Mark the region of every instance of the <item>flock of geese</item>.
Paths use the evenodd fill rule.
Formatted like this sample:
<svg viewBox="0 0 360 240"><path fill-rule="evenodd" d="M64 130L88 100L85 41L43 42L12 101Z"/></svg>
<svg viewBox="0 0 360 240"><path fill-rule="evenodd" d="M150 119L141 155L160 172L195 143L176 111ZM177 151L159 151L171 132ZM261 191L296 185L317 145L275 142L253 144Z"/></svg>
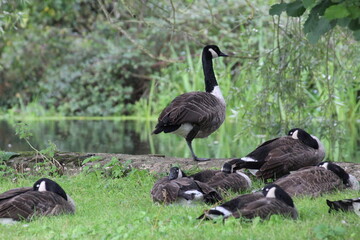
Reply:
<svg viewBox="0 0 360 240"><path fill-rule="evenodd" d="M307 195L315 197L327 192L348 188L359 189L359 184L355 177L350 175L343 169L334 163L328 162L321 162L325 156L324 146L317 137L311 135L301 128L294 128L288 132L287 136L277 138L264 142L253 151L244 157L235 159L225 163L220 170L208 170L189 176L176 167L170 168L170 175L157 181L150 192L154 202L167 203L177 202L188 203L198 199L212 204L222 200L221 192L229 190L240 191L251 187L251 179L238 169L247 169L258 178L266 182L276 180L272 183L267 185L260 191L239 196L207 211L198 218L203 219L212 219L221 216L225 218L229 216L251 218L258 216L264 219L274 214L286 215L296 219L298 214L291 197ZM153 134L166 133L173 133L184 137L195 161L206 161L211 159L196 157L192 147L193 138L205 138L218 129L224 121L225 117L226 103L217 82L213 68L212 59L219 57L228 57L215 45L209 45L204 47L202 54L202 61L205 80L205 92L188 92L177 97L161 112ZM331 209L354 210L358 213L360 206L360 199L349 199L342 201L326 201Z"/></svg>
<svg viewBox="0 0 360 240"><path fill-rule="evenodd" d="M177 167L172 167L168 176L159 179L154 185L151 191L152 201L167 204L176 203L189 204L195 201L202 201L206 203L216 205L200 215L198 219L209 219L234 217L251 218L258 217L266 219L275 214L282 215L296 219L298 212L291 197L296 196L309 196L316 197L329 192L348 188L359 190L359 183L356 178L334 163L330 162L322 162L325 156L325 150L318 138L299 128L294 128L285 136L266 141L245 157L233 159L227 162L218 170L205 170L189 176ZM212 59L219 57L227 57L216 45L209 45L204 47L202 54L202 61L205 80L206 91L185 93L175 98L161 113L153 133L174 133L185 138L193 159L197 161L206 161L210 159L197 157L192 148L192 142L194 138L203 138L208 136L219 128L225 119L226 104L217 82L212 65ZM13 189L0 194L0 223L4 223L22 220L30 220L35 216L48 216L75 212L75 203L59 184L47 178L42 178L35 182L33 187L25 187ZM239 192L252 188L251 178L240 169L248 169L251 174L267 183L261 190L246 194L240 195L229 201L222 203L223 199L222 195L228 191ZM360 198L335 201L326 200L330 210L354 211L360 215Z"/></svg>
<svg viewBox="0 0 360 240"><path fill-rule="evenodd" d="M205 211L199 218L207 220L221 217L224 219L230 217L241 218L250 218L259 217L266 220L272 215L277 214L297 219L298 213L293 201L292 197L306 196L317 197L323 194L346 189L360 190L358 180L336 164L332 162L322 162L325 155L321 142L314 136L301 129L297 128L289 131L288 135L270 140L262 144L245 157L231 160L225 163L220 170L205 170L189 176L177 167L171 167L169 175L162 178L155 183L151 191L152 201L167 204L173 203L190 204L195 201L202 201L209 204L215 204L223 200L222 195L228 191L239 192L251 188L252 184L250 176L239 170L245 168L251 169L255 178L260 179L266 182L273 181L260 190L238 196L231 200ZM353 211L360 214L360 198L335 201L327 200L327 204L330 208L329 211L334 210ZM316 142L309 141L311 137Z"/></svg>

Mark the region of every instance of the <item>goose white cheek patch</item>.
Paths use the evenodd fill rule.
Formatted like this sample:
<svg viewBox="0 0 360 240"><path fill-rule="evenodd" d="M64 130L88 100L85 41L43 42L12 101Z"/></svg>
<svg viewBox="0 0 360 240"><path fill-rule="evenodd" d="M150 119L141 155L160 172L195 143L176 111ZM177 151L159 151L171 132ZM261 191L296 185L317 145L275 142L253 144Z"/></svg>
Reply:
<svg viewBox="0 0 360 240"><path fill-rule="evenodd" d="M214 50L210 48L209 51L212 55L212 58L217 58L218 56L218 55Z"/></svg>
<svg viewBox="0 0 360 240"><path fill-rule="evenodd" d="M274 187L272 187L268 192L266 195L267 198L276 198L275 193L276 188Z"/></svg>
<svg viewBox="0 0 360 240"><path fill-rule="evenodd" d="M179 170L178 177L176 178L182 178L183 176L182 172L183 171Z"/></svg>
<svg viewBox="0 0 360 240"><path fill-rule="evenodd" d="M38 191L42 192L45 191L46 191L46 185L45 181L42 181L40 184Z"/></svg>
<svg viewBox="0 0 360 240"><path fill-rule="evenodd" d="M298 130L296 130L292 135L293 140L294 139L298 139Z"/></svg>

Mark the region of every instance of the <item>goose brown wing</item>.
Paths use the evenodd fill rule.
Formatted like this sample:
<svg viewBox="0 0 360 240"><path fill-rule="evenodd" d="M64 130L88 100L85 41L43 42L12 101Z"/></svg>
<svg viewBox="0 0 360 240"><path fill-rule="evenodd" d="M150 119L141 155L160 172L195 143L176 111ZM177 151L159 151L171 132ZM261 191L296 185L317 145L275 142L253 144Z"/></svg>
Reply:
<svg viewBox="0 0 360 240"><path fill-rule="evenodd" d="M16 220L28 219L35 215L55 215L68 212L69 213L73 212L72 208L67 201L60 196L54 193L49 192L28 191L24 193L16 196L12 198L0 205L0 217L5 218L12 218Z"/></svg>
<svg viewBox="0 0 360 240"><path fill-rule="evenodd" d="M258 216L262 219L267 219L272 215L277 214L279 215L290 216L295 219L297 218L297 213L296 209L293 208L281 201L276 199L263 198L256 201L250 203L245 207L239 211L233 213L233 216L237 218L240 217L248 218L250 219L254 218Z"/></svg>
<svg viewBox="0 0 360 240"><path fill-rule="evenodd" d="M259 146L253 151L246 156L258 161L265 161L266 157L268 156L269 152L276 148L287 144L295 140L290 137L280 137L282 138L277 138L269 140L263 143Z"/></svg>
<svg viewBox="0 0 360 240"><path fill-rule="evenodd" d="M221 195L212 187L205 183L199 182L200 181L195 181L195 182L201 191L204 195L204 201L207 203L215 203L222 200L223 199Z"/></svg>
<svg viewBox="0 0 360 240"><path fill-rule="evenodd" d="M239 191L244 190L250 187L248 183L245 178L240 175L236 173L227 173L219 171L219 172L214 175L207 183L212 187L217 189L226 190Z"/></svg>
<svg viewBox="0 0 360 240"><path fill-rule="evenodd" d="M177 197L180 187L177 183L174 182L169 180L168 177L164 177L156 182L153 187L151 191L151 194L153 201L163 203L169 203L175 201Z"/></svg>
<svg viewBox="0 0 360 240"><path fill-rule="evenodd" d="M157 127L171 125L180 125L184 123L190 123L199 124L209 119L216 117L219 112L219 101L216 97L209 93L205 92L189 92L181 95L177 97L163 110L159 117Z"/></svg>
<svg viewBox="0 0 360 240"><path fill-rule="evenodd" d="M296 141L291 144L286 144L278 147L270 151L266 158L265 157L265 162L256 174L256 176L265 179L274 178L278 178L285 175L290 173L290 171L294 171L306 166L313 166L319 163L321 160L319 157L317 150L307 146L303 144L298 141Z"/></svg>
<svg viewBox="0 0 360 240"><path fill-rule="evenodd" d="M258 200L265 197L264 196L262 193L263 192L256 192L254 193L244 194L232 199L233 200L228 201L219 206L221 206L232 212L235 212L243 208L250 203Z"/></svg>
<svg viewBox="0 0 360 240"><path fill-rule="evenodd" d="M12 198L17 196L18 195L22 194L28 191L32 191L33 188L31 187L21 187L23 188L18 188L12 189L1 194L0 195L0 204L1 204L6 201L7 201Z"/></svg>
<svg viewBox="0 0 360 240"><path fill-rule="evenodd" d="M344 188L342 181L338 176L331 171L320 167L312 167L308 168L304 168L292 173L285 177L281 178L274 182L276 184L280 186L284 190L291 196L307 195L316 197L322 194L336 189L340 189Z"/></svg>
<svg viewBox="0 0 360 240"><path fill-rule="evenodd" d="M220 172L221 174L221 171L219 170L206 170L199 172L188 177L201 182L208 182L216 175Z"/></svg>

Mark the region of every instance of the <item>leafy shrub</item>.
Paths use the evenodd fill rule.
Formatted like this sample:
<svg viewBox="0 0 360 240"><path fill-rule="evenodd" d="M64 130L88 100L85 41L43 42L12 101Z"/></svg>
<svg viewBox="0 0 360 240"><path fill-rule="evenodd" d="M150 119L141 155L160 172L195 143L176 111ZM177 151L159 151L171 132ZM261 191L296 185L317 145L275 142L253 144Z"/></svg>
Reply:
<svg viewBox="0 0 360 240"><path fill-rule="evenodd" d="M306 11L310 11L304 24L304 30L310 42L315 43L320 39L320 37L336 26L346 27L353 32L353 35L356 40L360 41L360 2L352 0L323 0L319 1L313 0L304 0L306 1L297 0L289 3L280 2L282 3L272 5L269 13L272 15L279 15L285 11L288 16L295 17L301 17Z"/></svg>

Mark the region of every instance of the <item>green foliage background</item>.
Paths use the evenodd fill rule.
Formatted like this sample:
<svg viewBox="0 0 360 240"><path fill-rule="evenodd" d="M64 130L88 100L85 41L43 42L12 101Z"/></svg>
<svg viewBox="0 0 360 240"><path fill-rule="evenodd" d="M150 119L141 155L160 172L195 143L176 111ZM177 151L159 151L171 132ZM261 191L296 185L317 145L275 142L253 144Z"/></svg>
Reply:
<svg viewBox="0 0 360 240"><path fill-rule="evenodd" d="M285 128L290 124L304 125L310 121L320 120L331 126L337 121L358 119L360 90L359 45L352 36L352 31L336 28L316 34L317 42L310 43L307 38L316 28L316 22L310 23L315 1L293 1L279 6L278 1L270 1L265 4L261 1L145 1L103 1L77 0L37 1L23 1L1 2L0 23L2 31L0 46L0 98L2 111L11 115L25 114L48 115L112 116L131 115L139 117L154 118L173 97L186 91L203 90L203 76L199 58L203 45L213 43L218 44L224 52L229 53L234 57L223 60L216 60L215 70L228 104L228 116L242 119L246 127L253 125ZM291 16L308 16L308 19L281 16L283 9ZM326 0L334 8L344 2ZM324 17L342 18L325 11ZM311 30L303 32L303 23ZM346 15L349 19L354 15Z"/></svg>

